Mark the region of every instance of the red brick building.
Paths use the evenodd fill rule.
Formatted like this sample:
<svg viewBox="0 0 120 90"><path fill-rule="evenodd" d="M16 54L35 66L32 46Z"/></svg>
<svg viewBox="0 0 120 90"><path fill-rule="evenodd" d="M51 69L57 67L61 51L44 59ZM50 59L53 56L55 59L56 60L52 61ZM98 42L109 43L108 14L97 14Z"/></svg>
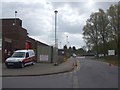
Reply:
<svg viewBox="0 0 120 90"><path fill-rule="evenodd" d="M13 19L15 18L11 18L9 19L1 19L2 21L2 59L3 63L4 61L7 57L11 56L11 55L15 50L20 49L25 49L25 45L27 37L27 30L22 27L22 20L18 19L20 18Z"/></svg>
<svg viewBox="0 0 120 90"><path fill-rule="evenodd" d="M13 53L15 50L26 49L33 49L35 51L36 55L36 62L38 59L38 63L40 61L39 59L40 55L45 55L49 56L48 58L48 62L53 62L52 58L53 56L53 50L51 49L54 49L50 46L39 41L37 41L34 39L29 37L26 29L22 27L22 20L21 20L18 18L14 19L16 18L11 18L7 19L0 19L0 23L2 20L2 31L0 28L0 33L2 33L2 62L4 62L6 58L10 57Z"/></svg>

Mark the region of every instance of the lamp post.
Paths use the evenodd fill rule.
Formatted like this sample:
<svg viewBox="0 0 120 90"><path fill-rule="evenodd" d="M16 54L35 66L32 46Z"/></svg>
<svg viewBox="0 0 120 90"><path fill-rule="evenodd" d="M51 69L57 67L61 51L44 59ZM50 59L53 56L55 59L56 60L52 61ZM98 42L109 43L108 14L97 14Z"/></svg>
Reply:
<svg viewBox="0 0 120 90"><path fill-rule="evenodd" d="M68 36L66 36L67 39L66 44L68 47L69 41L68 40Z"/></svg>
<svg viewBox="0 0 120 90"><path fill-rule="evenodd" d="M60 44L60 50L62 47L61 46L61 42L59 42Z"/></svg>
<svg viewBox="0 0 120 90"><path fill-rule="evenodd" d="M16 21L17 11L15 11L15 24L16 26Z"/></svg>
<svg viewBox="0 0 120 90"><path fill-rule="evenodd" d="M55 51L54 56L55 60L54 64L55 66L58 65L58 55L57 57L58 53L58 49L57 38L56 32L57 28L57 15L58 11L56 10L54 11L55 15Z"/></svg>
<svg viewBox="0 0 120 90"><path fill-rule="evenodd" d="M55 48L58 48L57 43L57 37L56 33L57 27L57 15L58 11L57 10L53 11L55 12Z"/></svg>

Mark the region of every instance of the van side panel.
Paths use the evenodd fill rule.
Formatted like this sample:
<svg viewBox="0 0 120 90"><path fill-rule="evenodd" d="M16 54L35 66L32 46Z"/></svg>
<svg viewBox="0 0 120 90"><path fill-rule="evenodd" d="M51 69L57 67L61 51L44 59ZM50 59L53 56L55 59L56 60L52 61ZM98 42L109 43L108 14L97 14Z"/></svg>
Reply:
<svg viewBox="0 0 120 90"><path fill-rule="evenodd" d="M31 56L33 57L29 57L23 60L22 62L25 63L35 61L35 56Z"/></svg>

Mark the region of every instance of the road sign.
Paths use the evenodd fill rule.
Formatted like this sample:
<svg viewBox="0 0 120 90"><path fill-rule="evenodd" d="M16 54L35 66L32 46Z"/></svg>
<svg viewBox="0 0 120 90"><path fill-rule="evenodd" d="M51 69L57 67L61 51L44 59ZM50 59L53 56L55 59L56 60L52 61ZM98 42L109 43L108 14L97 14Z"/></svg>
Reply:
<svg viewBox="0 0 120 90"><path fill-rule="evenodd" d="M108 50L108 56L115 55L115 50Z"/></svg>

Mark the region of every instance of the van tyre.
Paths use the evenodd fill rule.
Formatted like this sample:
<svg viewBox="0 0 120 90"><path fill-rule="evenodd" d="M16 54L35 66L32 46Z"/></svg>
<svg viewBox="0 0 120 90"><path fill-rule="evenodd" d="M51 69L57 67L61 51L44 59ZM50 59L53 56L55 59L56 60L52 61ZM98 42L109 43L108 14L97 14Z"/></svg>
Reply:
<svg viewBox="0 0 120 90"><path fill-rule="evenodd" d="M11 67L7 66L5 67L9 68Z"/></svg>
<svg viewBox="0 0 120 90"><path fill-rule="evenodd" d="M21 68L24 68L25 67L23 62L22 64L21 62Z"/></svg>
<svg viewBox="0 0 120 90"><path fill-rule="evenodd" d="M33 60L32 65L35 65L35 61L34 62Z"/></svg>

